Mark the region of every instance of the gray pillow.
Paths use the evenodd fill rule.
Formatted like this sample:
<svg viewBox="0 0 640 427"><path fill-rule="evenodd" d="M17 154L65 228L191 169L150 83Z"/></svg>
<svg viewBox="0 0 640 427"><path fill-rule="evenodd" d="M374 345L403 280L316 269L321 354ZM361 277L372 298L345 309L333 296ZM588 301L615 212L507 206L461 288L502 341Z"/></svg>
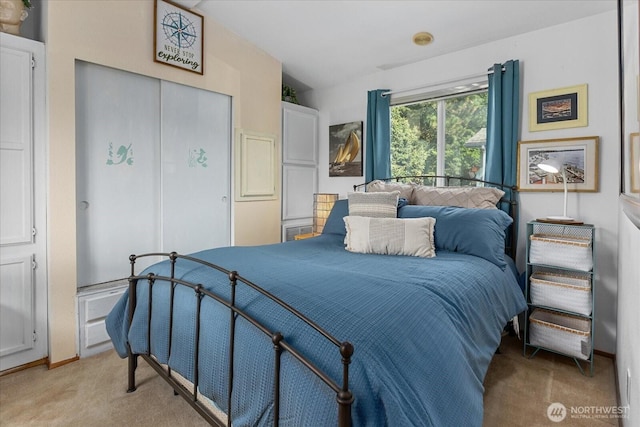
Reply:
<svg viewBox="0 0 640 427"><path fill-rule="evenodd" d="M375 180L366 185L366 192L385 192L400 191L399 197L402 198L407 199L408 201L412 199L415 185L413 184L407 184L395 182L387 182L380 180Z"/></svg>
<svg viewBox="0 0 640 427"><path fill-rule="evenodd" d="M496 205L504 194L504 191L491 187L442 187L414 186L412 199L409 199L409 204L415 205L438 206L451 206L467 208L496 209Z"/></svg>
<svg viewBox="0 0 640 427"><path fill-rule="evenodd" d="M348 194L348 199L349 215L357 216L383 218L396 218L399 195L399 191L391 192L354 192Z"/></svg>

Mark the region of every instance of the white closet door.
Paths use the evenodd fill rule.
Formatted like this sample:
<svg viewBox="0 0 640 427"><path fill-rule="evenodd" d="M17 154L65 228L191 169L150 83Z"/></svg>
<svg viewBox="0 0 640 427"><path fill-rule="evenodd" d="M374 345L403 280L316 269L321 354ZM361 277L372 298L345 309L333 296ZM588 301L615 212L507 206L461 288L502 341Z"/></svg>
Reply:
<svg viewBox="0 0 640 427"><path fill-rule="evenodd" d="M76 133L77 239L78 287L123 278L129 275L128 255L157 251L160 246L159 236L160 180L160 81L148 77L78 61L76 65Z"/></svg>
<svg viewBox="0 0 640 427"><path fill-rule="evenodd" d="M178 84L162 81L161 103L162 149L162 247L165 252L175 251L184 254L214 247L230 245L230 204L229 199L230 181L231 102L228 96Z"/></svg>

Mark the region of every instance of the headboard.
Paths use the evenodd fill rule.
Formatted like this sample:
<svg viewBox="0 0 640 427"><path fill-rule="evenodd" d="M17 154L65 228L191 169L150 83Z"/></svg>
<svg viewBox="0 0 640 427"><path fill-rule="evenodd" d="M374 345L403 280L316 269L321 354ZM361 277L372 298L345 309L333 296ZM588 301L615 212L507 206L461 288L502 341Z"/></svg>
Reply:
<svg viewBox="0 0 640 427"><path fill-rule="evenodd" d="M518 216L517 187L473 178L459 177L444 175L416 175L414 176L405 176L388 178L371 181L353 186L354 191L366 191L369 184L375 181L381 181L395 183L413 184L418 186L439 187L491 187L500 189L505 193L496 206L508 213L513 220L512 224L507 231L505 242L505 253L515 260Z"/></svg>

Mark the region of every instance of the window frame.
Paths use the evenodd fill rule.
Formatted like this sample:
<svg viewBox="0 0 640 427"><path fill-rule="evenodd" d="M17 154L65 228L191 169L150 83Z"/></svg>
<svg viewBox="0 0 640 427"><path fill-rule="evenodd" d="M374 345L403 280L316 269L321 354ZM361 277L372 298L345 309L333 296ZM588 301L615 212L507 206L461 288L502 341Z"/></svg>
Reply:
<svg viewBox="0 0 640 427"><path fill-rule="evenodd" d="M436 102L437 119L436 156L436 175L445 176L446 136L446 101L452 99L482 93L488 93L488 81L485 77L484 79L441 89L437 89L403 96L395 96L391 95L390 104L390 108L428 102ZM485 145L480 148L482 151L482 166L486 174L486 141ZM393 153L391 153L391 165L393 161Z"/></svg>

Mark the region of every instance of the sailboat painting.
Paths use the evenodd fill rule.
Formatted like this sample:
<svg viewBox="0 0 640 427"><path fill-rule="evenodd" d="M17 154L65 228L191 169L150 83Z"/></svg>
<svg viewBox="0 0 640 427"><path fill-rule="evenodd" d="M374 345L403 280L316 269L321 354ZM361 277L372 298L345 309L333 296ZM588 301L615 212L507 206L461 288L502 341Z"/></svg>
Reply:
<svg viewBox="0 0 640 427"><path fill-rule="evenodd" d="M333 125L329 127L329 177L346 176L363 176L362 163L363 156L362 153L362 137L363 121L354 122L337 125Z"/></svg>

